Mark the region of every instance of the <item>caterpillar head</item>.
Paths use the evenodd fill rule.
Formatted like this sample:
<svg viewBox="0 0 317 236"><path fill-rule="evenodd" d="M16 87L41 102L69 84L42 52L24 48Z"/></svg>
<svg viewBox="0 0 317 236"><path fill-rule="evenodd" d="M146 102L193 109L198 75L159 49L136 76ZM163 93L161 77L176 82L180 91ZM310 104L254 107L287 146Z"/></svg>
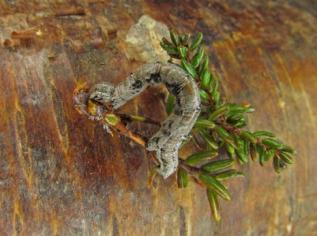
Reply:
<svg viewBox="0 0 317 236"><path fill-rule="evenodd" d="M112 106L112 100L115 89L115 88L112 84L106 83L99 83L101 84L97 84L91 88L89 94L90 94L89 99L90 99L98 103L102 104L106 106Z"/></svg>
<svg viewBox="0 0 317 236"><path fill-rule="evenodd" d="M105 105L112 102L112 99L114 91L114 87L112 84L106 83L99 83L101 84L97 84L91 88L89 94L90 94L89 99L101 103Z"/></svg>
<svg viewBox="0 0 317 236"><path fill-rule="evenodd" d="M76 110L81 114L86 115L89 119L94 120L101 120L103 116L104 112L105 109L104 109L103 105L89 98L89 94L87 84L81 84L83 85L78 85L75 89L73 95L73 102Z"/></svg>

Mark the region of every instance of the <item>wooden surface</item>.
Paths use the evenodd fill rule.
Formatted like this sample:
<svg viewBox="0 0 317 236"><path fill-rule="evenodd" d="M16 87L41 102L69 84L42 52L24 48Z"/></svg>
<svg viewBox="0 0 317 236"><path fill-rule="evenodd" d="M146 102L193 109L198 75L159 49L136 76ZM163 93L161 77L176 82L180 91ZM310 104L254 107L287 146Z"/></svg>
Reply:
<svg viewBox="0 0 317 236"><path fill-rule="evenodd" d="M317 121L317 4L311 0L267 1L118 1L70 1L63 3L50 3L46 1L30 1L0 0L0 235L317 235L317 178L316 171ZM231 181L229 185L233 195L233 200L222 205L222 222L216 225L210 218L209 208L204 190L193 183L185 190L177 189L174 176L165 181L159 180L153 188L148 185L149 165L143 149L124 138L106 134L102 127L79 115L72 106L72 92L78 83L85 81L91 84L105 80L116 83L144 62L127 59L127 45L125 39L129 28L144 14L180 31L192 33L203 31L215 74L222 80L222 89L228 100L235 102L248 101L258 109L250 119L250 129L269 129L298 150L297 163L277 177L270 166L260 167L255 162L243 168L247 178ZM153 116L156 120L162 120L165 116L161 91L157 89L150 89L125 107L125 111ZM154 132L150 126L135 126L147 136Z"/></svg>

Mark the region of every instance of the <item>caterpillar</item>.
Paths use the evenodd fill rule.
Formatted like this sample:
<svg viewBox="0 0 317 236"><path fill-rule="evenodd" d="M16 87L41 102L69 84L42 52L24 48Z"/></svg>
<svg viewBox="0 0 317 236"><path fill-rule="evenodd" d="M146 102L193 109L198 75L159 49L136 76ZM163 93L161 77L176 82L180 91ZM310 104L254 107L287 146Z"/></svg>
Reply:
<svg viewBox="0 0 317 236"><path fill-rule="evenodd" d="M117 109L146 89L149 86L160 84L164 84L170 93L175 96L175 105L173 111L161 124L161 128L150 138L146 144L147 151L156 151L156 156L159 162L158 173L166 178L175 172L178 166L178 151L183 141L186 140L200 113L201 107L199 92L198 88L193 78L178 66L173 64L155 62L157 63L145 64L135 72L130 74L127 79L123 81L116 86L105 82L94 85L89 91L89 98L104 105Z"/></svg>

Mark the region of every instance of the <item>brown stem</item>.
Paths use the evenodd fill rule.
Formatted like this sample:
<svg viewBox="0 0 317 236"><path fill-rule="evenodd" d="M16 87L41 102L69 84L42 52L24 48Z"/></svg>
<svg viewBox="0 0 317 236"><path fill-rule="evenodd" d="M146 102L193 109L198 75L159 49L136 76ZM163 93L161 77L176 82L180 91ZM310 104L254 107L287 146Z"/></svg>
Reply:
<svg viewBox="0 0 317 236"><path fill-rule="evenodd" d="M217 119L219 120L215 123L219 125L220 125L226 130L231 133L239 135L241 131L241 129L233 126L234 125L229 124L224 120L226 119Z"/></svg>
<svg viewBox="0 0 317 236"><path fill-rule="evenodd" d="M190 166L186 164L184 160L180 159L179 160L179 166L186 170L186 171L190 176L198 185L203 186L203 185L199 179L200 170L199 168Z"/></svg>
<svg viewBox="0 0 317 236"><path fill-rule="evenodd" d="M143 147L145 147L146 142L140 135L136 134L129 130L123 122L119 121L114 127L119 133L129 138L135 142L139 144Z"/></svg>
<svg viewBox="0 0 317 236"><path fill-rule="evenodd" d="M187 165L185 161L181 159L179 159L179 165L184 169L192 176L198 178L199 172L200 174L200 170L199 168Z"/></svg>
<svg viewBox="0 0 317 236"><path fill-rule="evenodd" d="M147 117L142 117L137 115L133 115L118 113L114 113L117 115L123 120L128 122L132 122L133 121L147 123L152 124L157 126L161 126L160 122L158 122L152 119Z"/></svg>
<svg viewBox="0 0 317 236"><path fill-rule="evenodd" d="M196 132L194 132L192 133L193 141L194 144L197 148L202 149L204 148L202 147L200 141L198 140Z"/></svg>

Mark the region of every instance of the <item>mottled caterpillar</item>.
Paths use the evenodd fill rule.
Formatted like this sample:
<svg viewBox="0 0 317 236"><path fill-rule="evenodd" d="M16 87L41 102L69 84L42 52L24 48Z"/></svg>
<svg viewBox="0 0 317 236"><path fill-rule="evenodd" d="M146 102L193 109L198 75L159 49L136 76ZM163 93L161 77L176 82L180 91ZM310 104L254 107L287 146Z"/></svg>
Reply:
<svg viewBox="0 0 317 236"><path fill-rule="evenodd" d="M151 64L146 64L140 67L136 72L131 74L128 78L120 83L116 86L108 83L103 83L97 84L90 89L89 94L89 98L93 100L116 109L120 107L139 94L150 85L154 85L162 83L166 86L169 92L175 96L175 106L173 112L162 122L161 127L158 132L153 135L146 144L146 149L150 151L155 151L160 164L158 171L165 179L176 171L178 164L178 150L183 141L187 138L199 115L200 111L200 100L199 91L194 79L178 66L173 64L163 64L158 62Z"/></svg>

